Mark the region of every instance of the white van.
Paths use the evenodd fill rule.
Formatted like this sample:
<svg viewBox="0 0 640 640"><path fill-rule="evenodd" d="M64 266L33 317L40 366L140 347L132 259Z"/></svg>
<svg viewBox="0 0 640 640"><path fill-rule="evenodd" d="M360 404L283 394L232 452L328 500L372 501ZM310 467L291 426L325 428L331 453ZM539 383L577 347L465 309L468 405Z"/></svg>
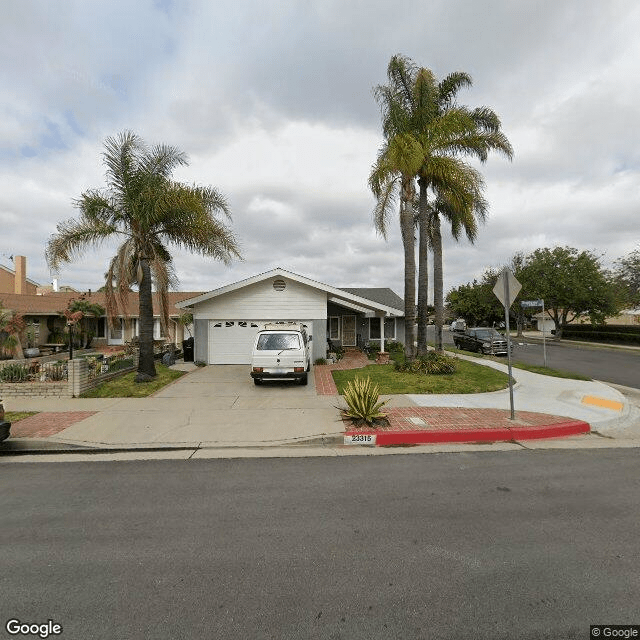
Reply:
<svg viewBox="0 0 640 640"><path fill-rule="evenodd" d="M311 336L307 336L306 325L292 322L267 323L257 334L254 343L251 361L251 376L257 386L265 379L286 379L297 380L303 385L307 384L310 367L311 351Z"/></svg>

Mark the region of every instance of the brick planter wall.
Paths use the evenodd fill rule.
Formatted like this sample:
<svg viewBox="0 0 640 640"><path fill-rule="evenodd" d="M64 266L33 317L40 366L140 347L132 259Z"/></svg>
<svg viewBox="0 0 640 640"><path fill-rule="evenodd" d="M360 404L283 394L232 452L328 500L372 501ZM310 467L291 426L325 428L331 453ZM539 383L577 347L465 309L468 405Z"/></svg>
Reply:
<svg viewBox="0 0 640 640"><path fill-rule="evenodd" d="M22 383L0 383L0 397L70 397L69 386L67 382L26 382Z"/></svg>
<svg viewBox="0 0 640 640"><path fill-rule="evenodd" d="M89 378L89 368L86 359L75 359L68 362L68 381L56 382L40 382L0 383L0 398L5 397L78 397L83 393L101 383L135 370L137 366L137 357L135 357L133 366L110 373L103 374L93 379Z"/></svg>

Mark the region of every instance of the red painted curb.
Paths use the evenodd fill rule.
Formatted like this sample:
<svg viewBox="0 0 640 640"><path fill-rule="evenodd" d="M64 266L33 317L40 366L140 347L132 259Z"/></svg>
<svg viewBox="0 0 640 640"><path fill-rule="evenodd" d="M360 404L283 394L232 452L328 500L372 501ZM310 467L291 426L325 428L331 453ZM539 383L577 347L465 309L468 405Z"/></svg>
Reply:
<svg viewBox="0 0 640 640"><path fill-rule="evenodd" d="M503 441L553 438L590 433L590 425L584 421L572 420L549 425L529 426L518 426L511 428L450 430L435 431L431 430L399 431L357 430L349 430L344 433L349 436L369 434L377 436L376 441L377 446L385 446L405 444L452 443L492 442Z"/></svg>

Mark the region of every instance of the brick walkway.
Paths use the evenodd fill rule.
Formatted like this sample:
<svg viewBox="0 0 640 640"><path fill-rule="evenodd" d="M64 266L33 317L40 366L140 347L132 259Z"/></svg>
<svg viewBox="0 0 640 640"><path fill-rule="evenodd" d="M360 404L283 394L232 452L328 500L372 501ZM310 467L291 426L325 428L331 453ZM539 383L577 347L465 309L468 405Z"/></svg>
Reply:
<svg viewBox="0 0 640 640"><path fill-rule="evenodd" d="M11 429L11 438L29 438L48 437L59 433L70 426L97 413L93 411L78 411L76 412L41 412L35 415L30 416L12 424Z"/></svg>
<svg viewBox="0 0 640 640"><path fill-rule="evenodd" d="M359 351L347 351L341 360L336 363L324 365L315 365L314 370L316 393L319 395L337 395L338 393L335 383L330 371L361 368L374 363L369 360L365 354Z"/></svg>
<svg viewBox="0 0 640 640"><path fill-rule="evenodd" d="M509 429L515 426L522 427L533 427L565 422L568 418L555 415L517 411L515 415L515 420L510 420L510 410L439 407L411 407L391 408L385 407L381 410L386 413L390 424L386 427L381 427L376 431L386 431L445 430L450 431L500 429Z"/></svg>
<svg viewBox="0 0 640 640"><path fill-rule="evenodd" d="M513 441L543 438L552 438L589 433L591 427L585 422L555 415L518 411L514 420L510 420L510 411L495 409L481 409L438 407L420 407L386 408L382 411L387 414L389 424L375 429L367 428L354 428L350 422L345 421L345 435L356 436L364 434L375 434L378 446L409 444Z"/></svg>

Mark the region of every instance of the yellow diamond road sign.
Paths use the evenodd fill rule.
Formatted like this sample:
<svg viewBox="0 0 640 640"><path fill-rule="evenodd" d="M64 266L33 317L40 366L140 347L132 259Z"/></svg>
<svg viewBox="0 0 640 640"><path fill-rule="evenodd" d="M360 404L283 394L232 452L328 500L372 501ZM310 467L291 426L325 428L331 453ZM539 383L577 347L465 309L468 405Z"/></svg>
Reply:
<svg viewBox="0 0 640 640"><path fill-rule="evenodd" d="M509 308L519 293L522 287L521 283L517 280L512 272L505 267L500 274L494 287L493 291L505 308Z"/></svg>

